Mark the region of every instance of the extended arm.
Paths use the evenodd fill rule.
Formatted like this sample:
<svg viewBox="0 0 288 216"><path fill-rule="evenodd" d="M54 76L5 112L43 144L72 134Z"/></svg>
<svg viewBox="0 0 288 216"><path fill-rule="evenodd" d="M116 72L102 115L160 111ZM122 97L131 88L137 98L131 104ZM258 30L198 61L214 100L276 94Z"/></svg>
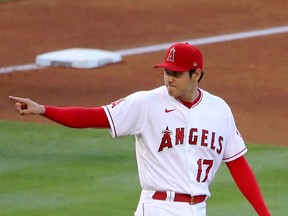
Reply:
<svg viewBox="0 0 288 216"><path fill-rule="evenodd" d="M68 127L77 128L110 128L109 122L106 116L104 109L101 107L92 108L72 107L64 107L60 108L60 107L45 106L45 113L42 115L53 121L66 126Z"/></svg>
<svg viewBox="0 0 288 216"><path fill-rule="evenodd" d="M266 205L255 176L246 159L244 156L242 156L234 161L228 162L226 164L235 182L242 193L251 204L257 213L261 216L269 216L271 215Z"/></svg>
<svg viewBox="0 0 288 216"><path fill-rule="evenodd" d="M15 107L19 114L24 115L42 115L53 121L68 127L79 128L110 128L109 122L106 116L104 109L101 107L92 108L72 107L61 107L63 108L57 107L47 106L41 105L27 98L23 98L19 97L9 96L10 100L16 101Z"/></svg>

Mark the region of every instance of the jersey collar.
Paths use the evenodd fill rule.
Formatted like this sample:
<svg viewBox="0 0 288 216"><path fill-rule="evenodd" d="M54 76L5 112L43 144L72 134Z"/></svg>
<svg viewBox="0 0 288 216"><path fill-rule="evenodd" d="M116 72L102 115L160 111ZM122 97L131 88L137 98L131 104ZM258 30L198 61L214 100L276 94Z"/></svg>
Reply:
<svg viewBox="0 0 288 216"><path fill-rule="evenodd" d="M181 100L178 98L176 98L177 101L181 103L189 109L190 109L198 105L202 99L202 93L200 89L198 88L197 87L198 94L197 98L192 102L189 102Z"/></svg>

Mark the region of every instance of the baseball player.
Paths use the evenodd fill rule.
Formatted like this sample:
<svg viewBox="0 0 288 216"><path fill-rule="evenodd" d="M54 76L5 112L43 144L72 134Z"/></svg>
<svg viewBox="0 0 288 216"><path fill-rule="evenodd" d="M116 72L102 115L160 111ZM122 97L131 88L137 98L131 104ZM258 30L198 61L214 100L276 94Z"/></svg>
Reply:
<svg viewBox="0 0 288 216"><path fill-rule="evenodd" d="M194 46L187 43L175 43L167 51L164 61L154 67L164 69L164 86L148 91L139 91L108 105L94 108L72 107L59 107L41 105L29 99L10 96L12 100L16 101L16 108L20 114L39 114L68 127L79 128L108 128L113 137L129 135L135 135L136 151L139 178L142 190L135 216L206 216L206 200L210 197L209 186L222 162L226 164L237 186L259 215L266 216L270 214L263 198L256 179L244 155L248 151L236 126L231 110L224 100L207 92L199 87L199 83L203 76L203 61L201 51ZM225 189L222 194L225 196Z"/></svg>

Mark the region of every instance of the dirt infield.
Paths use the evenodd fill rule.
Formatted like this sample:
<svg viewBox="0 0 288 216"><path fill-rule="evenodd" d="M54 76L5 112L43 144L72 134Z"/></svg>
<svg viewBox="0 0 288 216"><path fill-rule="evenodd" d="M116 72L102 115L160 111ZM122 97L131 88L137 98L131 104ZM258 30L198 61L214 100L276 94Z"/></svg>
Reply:
<svg viewBox="0 0 288 216"><path fill-rule="evenodd" d="M274 1L242 1L238 3L226 0L214 2L208 0L198 1L183 0L175 1L156 0L151 2L142 0L137 1L131 0L120 1L116 0L102 1L88 0L84 1L74 0L17 0L0 3L0 67L33 63L36 55L50 51L77 47L116 50L198 38L287 25L288 15L287 10L288 2L278 0ZM287 34L276 35L198 46L203 52L205 60L204 65L205 76L200 87L225 99L232 108L239 129L247 142L288 145L287 121L288 87ZM151 67L156 63L162 61L164 52L158 52L149 54L125 57L122 63L89 70L82 70L62 68L50 68L5 74L0 74L0 119L49 123L46 119L38 117L23 117L16 114L12 103L8 99L8 95L15 95L29 97L41 103L62 106L96 106L109 103L135 91L146 90L162 85L162 72Z"/></svg>

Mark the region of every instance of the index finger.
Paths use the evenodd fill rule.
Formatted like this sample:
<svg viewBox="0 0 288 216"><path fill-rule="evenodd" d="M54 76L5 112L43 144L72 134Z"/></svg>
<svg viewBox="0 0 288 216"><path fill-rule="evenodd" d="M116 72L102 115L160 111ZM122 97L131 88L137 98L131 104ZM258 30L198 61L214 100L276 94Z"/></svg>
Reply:
<svg viewBox="0 0 288 216"><path fill-rule="evenodd" d="M25 102L26 100L24 98L12 96L9 96L9 99L19 102Z"/></svg>

